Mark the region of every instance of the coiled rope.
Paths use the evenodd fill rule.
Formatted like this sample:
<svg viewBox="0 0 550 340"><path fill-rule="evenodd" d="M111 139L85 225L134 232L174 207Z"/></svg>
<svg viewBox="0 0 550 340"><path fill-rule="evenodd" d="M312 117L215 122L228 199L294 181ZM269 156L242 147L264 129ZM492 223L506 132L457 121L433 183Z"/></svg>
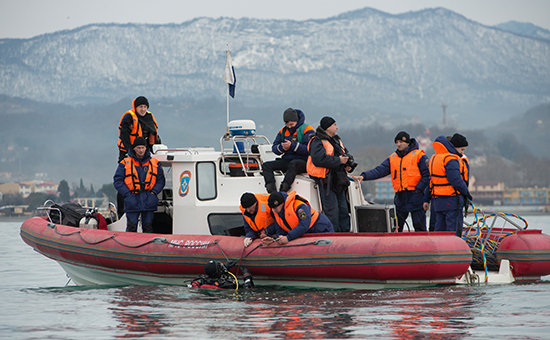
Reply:
<svg viewBox="0 0 550 340"><path fill-rule="evenodd" d="M485 272L485 282L488 282L488 271L498 271L500 265L496 255L496 252L502 240L510 235L516 234L518 231L527 229L528 225L527 221L519 215L501 212L495 213L486 213L470 202L473 209L474 221L470 224L465 223L463 230L463 238L469 246L473 254L472 269L483 269ZM494 224L497 217L501 217L505 221L502 227L495 229ZM506 222L510 222L517 230L510 232L504 232L504 227L506 226ZM521 227L511 221L508 217L516 218L522 221L525 226ZM488 221L492 221L492 225L488 225Z"/></svg>

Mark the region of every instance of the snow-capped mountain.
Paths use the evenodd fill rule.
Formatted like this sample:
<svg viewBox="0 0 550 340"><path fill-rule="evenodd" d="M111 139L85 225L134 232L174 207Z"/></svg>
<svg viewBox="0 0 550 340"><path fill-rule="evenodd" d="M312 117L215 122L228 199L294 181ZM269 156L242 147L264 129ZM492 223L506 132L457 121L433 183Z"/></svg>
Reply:
<svg viewBox="0 0 550 340"><path fill-rule="evenodd" d="M424 120L441 113L441 104L446 103L448 113L470 121L487 121L520 113L538 104L550 101L550 41L523 36L500 29L485 26L443 8L393 15L367 8L322 20L307 21L212 18L200 18L180 24L158 25L112 24L90 25L76 29L38 36L31 39L0 39L0 93L49 103L82 104L106 104L141 95L151 98L225 98L226 87L222 80L225 66L225 51L228 46L232 54L237 78L236 100L248 106L259 106L282 102L289 103L300 101L335 107L342 105L355 108L351 114L356 116L375 111L391 112Z"/></svg>
<svg viewBox="0 0 550 340"><path fill-rule="evenodd" d="M495 27L505 31L511 32L520 35L533 38L541 39L550 40L550 31L534 25L530 23L526 23L514 21L510 21L508 22L496 25Z"/></svg>

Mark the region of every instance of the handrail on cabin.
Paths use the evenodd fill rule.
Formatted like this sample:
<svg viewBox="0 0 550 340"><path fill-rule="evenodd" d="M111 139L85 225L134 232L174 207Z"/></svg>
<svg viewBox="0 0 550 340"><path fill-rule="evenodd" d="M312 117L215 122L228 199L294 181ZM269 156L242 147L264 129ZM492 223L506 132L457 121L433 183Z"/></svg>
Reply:
<svg viewBox="0 0 550 340"><path fill-rule="evenodd" d="M245 178L249 176L248 172L261 172L261 158L259 153L252 152L252 145L259 145L256 139L263 139L266 145L270 143L266 136L260 135L229 135L227 134L221 137L220 142L222 157L222 165L224 170L226 167L226 162L225 160L226 156L238 156ZM258 170L251 170L249 166L251 158L258 159ZM224 148L224 141L231 141L233 149L226 149ZM246 143L246 148L243 144L243 151L242 153L238 143ZM243 159L243 153L246 157L246 163ZM252 140L253 144L249 145ZM251 155L256 155L259 157L253 156Z"/></svg>
<svg viewBox="0 0 550 340"><path fill-rule="evenodd" d="M192 155L193 154L198 154L198 151L189 149L187 148L170 148L166 149L159 149L155 151L154 155L157 155L161 153L159 152L176 152L180 151L187 152Z"/></svg>

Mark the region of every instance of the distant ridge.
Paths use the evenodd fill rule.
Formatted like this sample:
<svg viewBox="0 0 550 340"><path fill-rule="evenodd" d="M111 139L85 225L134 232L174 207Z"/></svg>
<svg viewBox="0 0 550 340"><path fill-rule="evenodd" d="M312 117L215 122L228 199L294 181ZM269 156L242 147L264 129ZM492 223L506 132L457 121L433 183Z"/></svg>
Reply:
<svg viewBox="0 0 550 340"><path fill-rule="evenodd" d="M487 27L443 8L430 9L394 15L367 8L325 19L301 21L217 18L199 18L179 24L157 25L121 24L95 24L26 39L0 39L0 94L31 99L38 102L59 103L71 105L110 104L142 93L154 98L176 98L180 100L193 100L209 98L224 98L225 89L222 79L225 62L225 49L228 44L232 53L238 81L235 101L251 107L302 104L349 108L344 113L348 122L357 122L364 116L380 117L390 115L396 119L407 118L430 124L441 116L441 104L445 103L450 118L467 126L491 125L536 105L550 101L550 40L535 39L499 28Z"/></svg>
<svg viewBox="0 0 550 340"><path fill-rule="evenodd" d="M513 21L508 22L504 23L494 26L499 29L523 36L540 39L549 40L550 42L550 31L532 24L533 23L528 23Z"/></svg>

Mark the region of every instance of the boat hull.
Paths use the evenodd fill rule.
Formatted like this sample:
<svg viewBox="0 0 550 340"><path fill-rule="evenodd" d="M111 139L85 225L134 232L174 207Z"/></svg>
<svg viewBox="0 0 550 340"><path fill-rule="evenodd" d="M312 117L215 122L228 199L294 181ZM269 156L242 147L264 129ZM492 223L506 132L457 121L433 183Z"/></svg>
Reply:
<svg viewBox="0 0 550 340"><path fill-rule="evenodd" d="M550 235L542 234L541 230L524 230L505 237L500 243L496 252L498 260L509 260L512 272L517 281L524 281L539 280L541 276L550 275Z"/></svg>
<svg viewBox="0 0 550 340"><path fill-rule="evenodd" d="M230 259L240 260L240 264L251 271L256 285L273 285L330 288L346 288L365 289L398 288L454 284L456 279L466 272L472 260L472 254L466 242L450 233L394 233L390 234L354 233L309 234L284 245L263 246L258 239L248 248L243 248L243 238L230 236L188 235L169 235L117 232L105 230L84 229L52 224L42 217L35 217L24 222L21 228L21 238L40 253L57 261L77 285L104 285L159 284L182 285L204 273L204 265L211 260L225 262Z"/></svg>

